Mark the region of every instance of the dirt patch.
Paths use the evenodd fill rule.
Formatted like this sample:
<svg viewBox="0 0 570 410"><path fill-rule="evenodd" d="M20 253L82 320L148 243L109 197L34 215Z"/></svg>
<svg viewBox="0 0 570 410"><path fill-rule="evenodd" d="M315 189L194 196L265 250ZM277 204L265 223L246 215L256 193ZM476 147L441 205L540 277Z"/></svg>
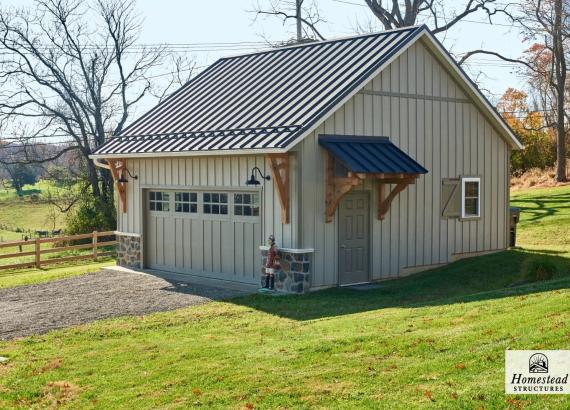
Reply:
<svg viewBox="0 0 570 410"><path fill-rule="evenodd" d="M41 402L42 406L53 408L59 408L75 398L80 391L80 388L75 384L65 381L54 381L48 383L42 390Z"/></svg>
<svg viewBox="0 0 570 410"><path fill-rule="evenodd" d="M5 289L0 289L0 341L46 332L50 330L86 323L96 320L121 316L145 314L207 303L213 300L226 299L245 294L245 292L177 281L169 281L158 277L130 272L103 271L62 280L28 286Z"/></svg>
<svg viewBox="0 0 570 410"><path fill-rule="evenodd" d="M63 359L59 358L55 358L45 365L35 370L31 373L35 376L46 372L49 371L57 369L61 366Z"/></svg>

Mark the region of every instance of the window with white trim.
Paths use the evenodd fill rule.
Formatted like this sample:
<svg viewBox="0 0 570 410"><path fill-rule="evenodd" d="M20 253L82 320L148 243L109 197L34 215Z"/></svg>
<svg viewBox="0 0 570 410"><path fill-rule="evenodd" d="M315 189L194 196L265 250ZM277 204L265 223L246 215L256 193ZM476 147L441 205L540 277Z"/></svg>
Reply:
<svg viewBox="0 0 570 410"><path fill-rule="evenodd" d="M234 216L243 216L248 217L252 216L256 217L260 215L259 198L259 193L234 193Z"/></svg>
<svg viewBox="0 0 570 410"><path fill-rule="evenodd" d="M174 204L175 212L180 213L192 213L194 214L198 212L198 196L197 192L175 192L175 202Z"/></svg>
<svg viewBox="0 0 570 410"><path fill-rule="evenodd" d="M481 178L477 177L465 177L461 179L461 215L464 219L480 217L481 183Z"/></svg>
<svg viewBox="0 0 570 410"><path fill-rule="evenodd" d="M166 212L170 212L170 195L168 192L154 191L149 191L149 207L150 211Z"/></svg>
<svg viewBox="0 0 570 410"><path fill-rule="evenodd" d="M203 201L202 209L204 214L219 215L228 215L228 193L220 193L204 192L202 197Z"/></svg>

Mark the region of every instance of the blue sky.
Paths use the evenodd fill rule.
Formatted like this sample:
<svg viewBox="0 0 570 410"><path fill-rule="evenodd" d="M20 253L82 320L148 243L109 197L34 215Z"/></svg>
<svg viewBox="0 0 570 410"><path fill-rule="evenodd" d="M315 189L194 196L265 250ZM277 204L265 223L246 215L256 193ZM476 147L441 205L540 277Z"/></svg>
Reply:
<svg viewBox="0 0 570 410"><path fill-rule="evenodd" d="M284 26L281 21L275 18L258 19L254 22L254 14L247 11L254 9L255 0L220 0L214 1L192 0L138 0L137 7L144 19L140 41L145 44L168 43L221 43L254 42L260 44L250 44L245 47L238 46L208 45L194 46L191 53L198 66L206 66L222 56L252 51L257 47L264 48L262 35L274 41L285 40L293 37L294 29L292 23ZM508 26L506 21L499 19L495 20L498 25L489 25L483 14L469 15L468 20L438 38L456 55L475 48L488 48L517 58L528 45L522 44L519 34ZM318 0L321 16L327 21L319 26L323 34L328 38L343 36L354 34L357 23L365 24L369 21L374 21L373 15L364 4L364 0ZM482 56L476 58L466 69L473 77L482 70L483 74L475 78L484 90L489 90L488 96L495 102L508 86L524 87L524 81L516 75L516 67L499 61L490 57ZM446 7L452 10L463 5L466 0L445 0ZM0 0L1 4L20 5L30 4L31 0ZM145 111L155 103L146 99L137 112Z"/></svg>
<svg viewBox="0 0 570 410"><path fill-rule="evenodd" d="M174 43L262 41L262 34L273 40L282 40L292 37L295 29L292 25L283 25L280 20L274 18L260 19L253 23L254 14L247 12L254 8L254 2L250 0L229 0L209 1L187 0L139 0L138 4L139 10L146 16L141 41L145 43L165 42ZM519 34L502 19L496 19L497 25L488 25L484 14L470 15L467 20L451 30L444 36L439 36L447 48L456 54L478 48L486 48L501 52L507 55L518 57L527 46L521 42ZM373 19L370 10L357 4L365 5L363 0L319 0L319 7L326 22L319 27L327 38L350 35L354 33L357 22L365 23ZM480 56L473 60L468 69L473 76L481 70L484 74L477 79L482 86L496 96L501 95L508 86L523 87L524 83L516 74L516 67L486 56ZM193 53L199 65L208 64L223 55L239 54L248 50L201 51ZM450 7L461 7L465 0L445 0Z"/></svg>

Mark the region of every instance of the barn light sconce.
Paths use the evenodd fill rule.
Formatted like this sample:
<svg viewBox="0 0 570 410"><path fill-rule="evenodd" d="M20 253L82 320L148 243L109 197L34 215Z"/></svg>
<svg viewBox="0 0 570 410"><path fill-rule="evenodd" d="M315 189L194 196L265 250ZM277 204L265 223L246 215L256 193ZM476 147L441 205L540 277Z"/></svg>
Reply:
<svg viewBox="0 0 570 410"><path fill-rule="evenodd" d="M118 180L116 181L119 183L127 183L128 181L129 180L125 177L123 172L121 172L121 173ZM124 167L123 169L122 167L122 171L126 171L128 175L132 178L136 180L138 179L138 176L136 175L132 175L128 168Z"/></svg>
<svg viewBox="0 0 570 410"><path fill-rule="evenodd" d="M256 179L255 174L256 169L257 171L262 178L268 181L271 179L269 175L263 175L263 174L260 169L257 166L252 169L251 173L251 177L246 181L246 185L260 185L260 181Z"/></svg>

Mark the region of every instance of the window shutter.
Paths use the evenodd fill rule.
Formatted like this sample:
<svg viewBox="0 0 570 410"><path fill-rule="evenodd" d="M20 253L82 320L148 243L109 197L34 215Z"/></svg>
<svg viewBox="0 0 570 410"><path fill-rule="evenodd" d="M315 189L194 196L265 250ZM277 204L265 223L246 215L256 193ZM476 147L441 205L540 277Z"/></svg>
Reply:
<svg viewBox="0 0 570 410"><path fill-rule="evenodd" d="M442 217L447 218L459 218L461 214L461 198L460 179L443 179L442 182L441 199Z"/></svg>

